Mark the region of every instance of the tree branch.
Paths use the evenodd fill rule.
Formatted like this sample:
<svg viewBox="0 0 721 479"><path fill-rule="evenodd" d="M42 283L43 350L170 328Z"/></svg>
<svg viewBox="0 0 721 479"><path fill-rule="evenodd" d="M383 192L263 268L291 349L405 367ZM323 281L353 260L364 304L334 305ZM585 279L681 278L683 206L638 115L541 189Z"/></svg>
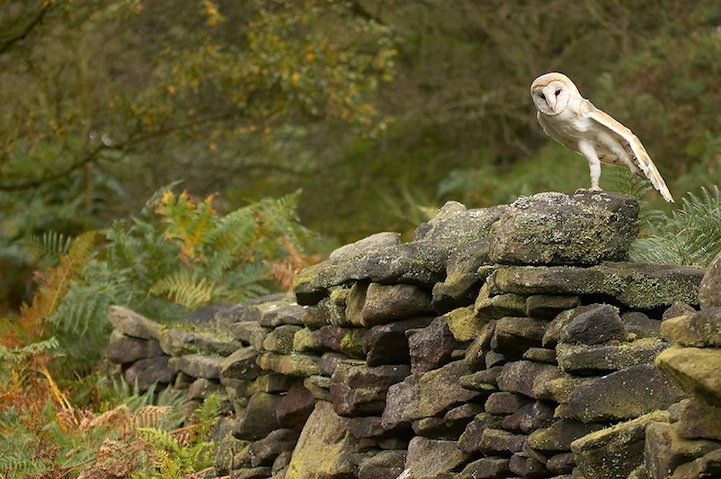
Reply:
<svg viewBox="0 0 721 479"><path fill-rule="evenodd" d="M146 133L141 133L131 137L124 142L113 145L107 145L101 144L88 152L85 156L63 169L52 174L35 179L16 183L0 183L0 191L17 191L35 188L52 181L58 180L67 176L86 165L97 162L101 152L112 150L124 150L136 145L152 139L169 135L173 133L183 131L195 126L209 123L226 121L231 119L239 113L235 110L221 114L197 119Z"/></svg>
<svg viewBox="0 0 721 479"><path fill-rule="evenodd" d="M25 26L16 33L11 33L7 39L3 40L0 44L0 54L4 54L16 43L25 39L30 32L41 22L47 12L52 7L52 2L47 2Z"/></svg>

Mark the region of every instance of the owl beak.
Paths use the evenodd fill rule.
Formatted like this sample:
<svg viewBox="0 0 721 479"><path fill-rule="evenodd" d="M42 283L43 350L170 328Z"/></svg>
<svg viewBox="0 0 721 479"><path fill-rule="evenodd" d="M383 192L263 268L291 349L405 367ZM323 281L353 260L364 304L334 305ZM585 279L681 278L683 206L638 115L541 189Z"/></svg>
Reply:
<svg viewBox="0 0 721 479"><path fill-rule="evenodd" d="M555 107L557 102L557 96L553 95L546 94L546 102L551 110L551 111L555 111Z"/></svg>

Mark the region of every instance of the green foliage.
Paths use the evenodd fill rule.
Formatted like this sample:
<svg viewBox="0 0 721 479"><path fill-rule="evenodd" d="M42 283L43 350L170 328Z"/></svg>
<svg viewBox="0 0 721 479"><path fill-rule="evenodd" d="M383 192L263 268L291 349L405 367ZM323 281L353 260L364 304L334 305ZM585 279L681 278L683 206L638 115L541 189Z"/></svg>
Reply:
<svg viewBox="0 0 721 479"><path fill-rule="evenodd" d="M300 258L301 245L310 235L297 221L295 210L300 193L274 199L265 199L224 214L216 210L213 196L198 201L186 193L174 194L171 188L165 188L153 196L138 215L127 221L117 221L108 230L81 236L69 242L59 235L46 235L46 256L60 255L49 269L39 276L39 286L31 305L23 307L18 330L22 335L3 354L22 355L31 349L50 344L59 346L55 352L63 357L63 377L68 377L70 372L86 372L99 360L110 332L107 313L110 304L122 304L161 321L181 319L189 312L212 301L230 303L278 290L279 286L272 274L275 264ZM32 343L54 337L54 342ZM99 247L93 248L97 236Z"/></svg>
<svg viewBox="0 0 721 479"><path fill-rule="evenodd" d="M453 170L440 182L438 192L440 196L447 198L456 198L468 204L480 204L487 206L512 202L520 196L546 191L558 191L572 194L576 189L590 186L590 182L587 164L581 157L557 144L550 143L534 156L521 161L511 170L505 172L500 168L487 165L478 169Z"/></svg>
<svg viewBox="0 0 721 479"><path fill-rule="evenodd" d="M657 216L650 223L650 235L639 239L634 242L630 253L633 260L658 263L707 266L721 249L721 190L716 185L711 189L702 188L699 196L692 193L681 199L681 208L669 215Z"/></svg>

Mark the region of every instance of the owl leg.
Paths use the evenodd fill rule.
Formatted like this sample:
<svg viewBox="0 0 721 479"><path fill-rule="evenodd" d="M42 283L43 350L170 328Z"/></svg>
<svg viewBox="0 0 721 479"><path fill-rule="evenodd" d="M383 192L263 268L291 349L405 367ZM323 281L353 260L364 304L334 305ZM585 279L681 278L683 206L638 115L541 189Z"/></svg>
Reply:
<svg viewBox="0 0 721 479"><path fill-rule="evenodd" d="M598 156L592 143L584 141L580 141L579 144L579 151L587 160L589 165L591 180L591 191L600 191L599 182L601 171L600 161Z"/></svg>

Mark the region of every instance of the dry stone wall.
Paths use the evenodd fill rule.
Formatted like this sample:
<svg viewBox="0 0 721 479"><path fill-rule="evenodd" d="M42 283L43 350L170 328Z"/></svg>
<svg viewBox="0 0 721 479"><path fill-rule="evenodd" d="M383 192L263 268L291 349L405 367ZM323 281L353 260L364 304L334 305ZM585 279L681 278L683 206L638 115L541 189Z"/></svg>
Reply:
<svg viewBox="0 0 721 479"><path fill-rule="evenodd" d="M302 271L296 279L294 295L272 297L238 305L206 307L192 314L184 326L167 328L118 306L111 309L110 319L116 329L108 347L108 358L128 381L146 387L155 382L186 390L189 398L198 402L211 393L221 396L231 414L221 420L216 432L216 473L218 477L307 479L628 478L690 478L718 470L721 458L721 292L712 278L721 276L721 264L709 269L715 276L696 268L627 263L628 246L638 234L638 204L629 197L604 193L559 194L545 193L523 198L508 206L471 210L456 202L447 203L432 220L419 226L412 241L403 244L395 233L380 233L338 249L326 261Z"/></svg>

